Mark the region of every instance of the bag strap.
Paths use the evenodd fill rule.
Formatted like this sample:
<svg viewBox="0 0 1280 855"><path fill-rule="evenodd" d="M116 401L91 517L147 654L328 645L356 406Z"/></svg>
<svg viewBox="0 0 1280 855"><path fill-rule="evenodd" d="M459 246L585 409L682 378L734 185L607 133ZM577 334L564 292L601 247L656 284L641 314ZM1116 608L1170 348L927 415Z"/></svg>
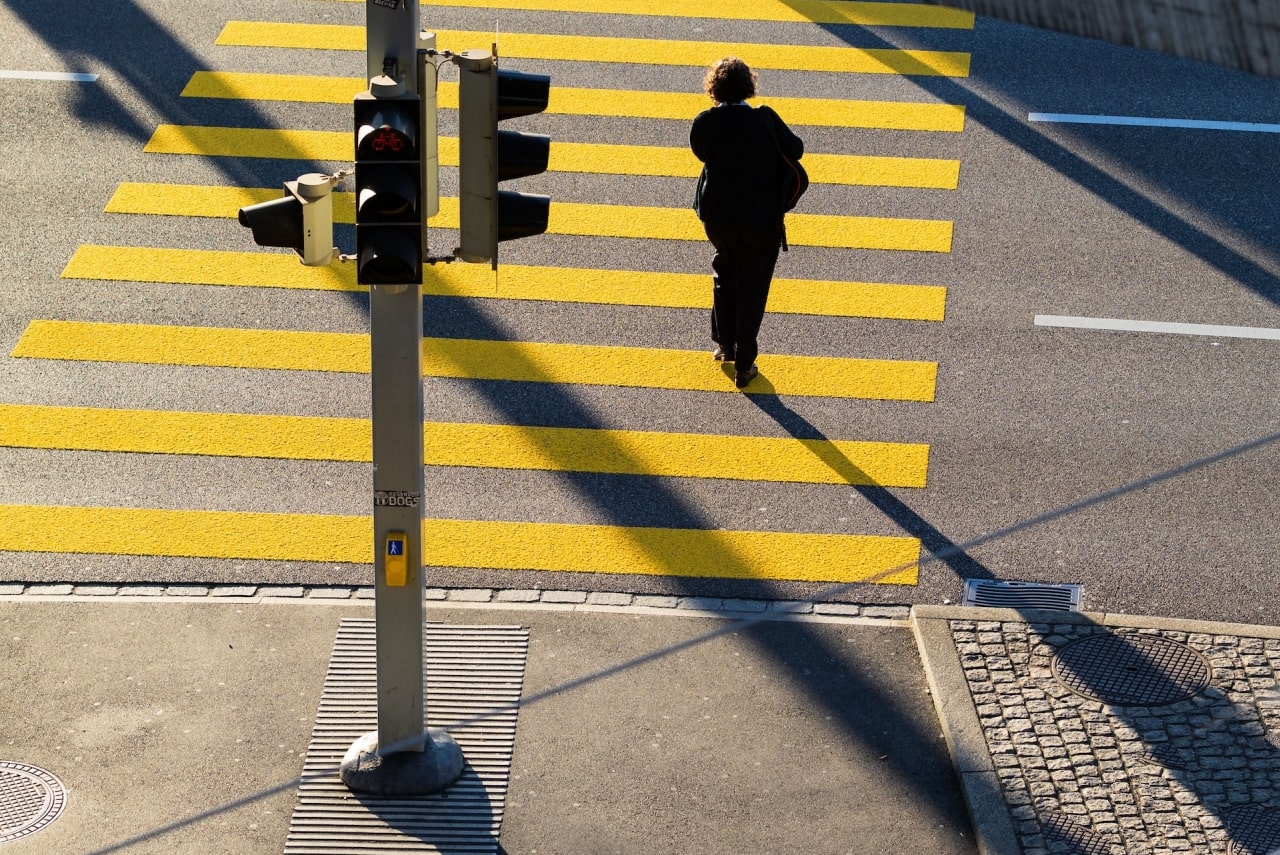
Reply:
<svg viewBox="0 0 1280 855"><path fill-rule="evenodd" d="M781 147L773 120L773 110L763 105L755 109L757 114L764 123L768 134L774 145L778 156L785 161L786 157ZM783 210L781 218L781 248L783 252L790 252L786 234L785 213Z"/></svg>
<svg viewBox="0 0 1280 855"><path fill-rule="evenodd" d="M765 124L768 133L776 148L781 153L781 149L773 119L774 114L772 110L766 106L763 105L755 110Z"/></svg>

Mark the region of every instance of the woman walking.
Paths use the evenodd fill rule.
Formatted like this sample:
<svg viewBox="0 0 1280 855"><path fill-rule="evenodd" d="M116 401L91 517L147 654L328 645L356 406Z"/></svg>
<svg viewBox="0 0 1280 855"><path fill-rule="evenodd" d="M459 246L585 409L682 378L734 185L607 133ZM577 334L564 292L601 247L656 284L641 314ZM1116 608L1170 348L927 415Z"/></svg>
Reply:
<svg viewBox="0 0 1280 855"><path fill-rule="evenodd" d="M764 315L773 272L784 237L782 208L777 176L779 150L795 161L803 155L803 143L770 107L753 108L745 102L756 94L756 75L741 59L728 57L713 64L704 78L704 89L715 105L696 116L689 134L692 151L704 164L693 205L715 250L712 266L714 276L711 336L716 345L713 355L716 360L735 363L735 386L744 389L758 373L755 362L758 352L757 338Z"/></svg>

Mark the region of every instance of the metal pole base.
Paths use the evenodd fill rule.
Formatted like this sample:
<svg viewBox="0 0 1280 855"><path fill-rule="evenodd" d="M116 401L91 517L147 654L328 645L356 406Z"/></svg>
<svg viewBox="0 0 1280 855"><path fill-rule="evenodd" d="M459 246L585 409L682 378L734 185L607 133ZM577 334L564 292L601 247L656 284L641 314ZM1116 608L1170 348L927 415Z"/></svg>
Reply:
<svg viewBox="0 0 1280 855"><path fill-rule="evenodd" d="M376 731L364 735L349 748L340 766L340 778L352 792L383 797L406 797L427 795L447 789L462 773L464 760L460 747L445 730L432 729L427 734L423 751L401 751L384 755L378 753L378 735Z"/></svg>

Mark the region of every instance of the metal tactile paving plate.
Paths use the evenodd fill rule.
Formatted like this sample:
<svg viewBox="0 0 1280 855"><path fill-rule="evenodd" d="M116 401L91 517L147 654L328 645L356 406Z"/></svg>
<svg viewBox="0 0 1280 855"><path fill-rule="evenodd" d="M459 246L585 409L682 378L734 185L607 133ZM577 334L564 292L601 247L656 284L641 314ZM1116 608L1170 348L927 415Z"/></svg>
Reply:
<svg viewBox="0 0 1280 855"><path fill-rule="evenodd" d="M1271 855L1280 849L1280 808L1257 805L1247 805L1227 812L1224 817L1225 822L1231 841L1230 855Z"/></svg>
<svg viewBox="0 0 1280 855"><path fill-rule="evenodd" d="M285 849L286 855L350 855L354 852L443 853L450 855L494 855L497 851L499 827L503 816L528 647L528 631L510 626L427 625L426 631L426 681L428 726L447 729L460 746L466 763L461 778L440 794L415 798L383 798L352 794L335 773L346 751L360 736L377 730L377 702L375 625L372 619L344 619L339 627L304 768L307 779L301 786Z"/></svg>
<svg viewBox="0 0 1280 855"><path fill-rule="evenodd" d="M1135 634L1108 634L1090 635L1064 645L1052 659L1053 675L1069 689L1091 699L1118 706L1158 706L1173 703L1193 696L1207 688L1212 676L1212 669L1204 657L1186 645L1161 636Z"/></svg>
<svg viewBox="0 0 1280 855"><path fill-rule="evenodd" d="M10 842L40 830L55 820L64 808L66 796L65 789L60 780L50 772L34 766L0 760L0 844Z"/></svg>

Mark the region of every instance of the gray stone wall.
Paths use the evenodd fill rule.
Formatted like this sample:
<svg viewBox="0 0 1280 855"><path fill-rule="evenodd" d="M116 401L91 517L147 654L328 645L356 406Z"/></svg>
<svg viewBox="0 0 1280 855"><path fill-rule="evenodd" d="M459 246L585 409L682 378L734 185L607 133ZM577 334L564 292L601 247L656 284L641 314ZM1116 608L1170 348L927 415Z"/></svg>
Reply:
<svg viewBox="0 0 1280 855"><path fill-rule="evenodd" d="M982 15L1241 69L1260 75L1280 77L1280 0L924 0L934 4L968 9Z"/></svg>

